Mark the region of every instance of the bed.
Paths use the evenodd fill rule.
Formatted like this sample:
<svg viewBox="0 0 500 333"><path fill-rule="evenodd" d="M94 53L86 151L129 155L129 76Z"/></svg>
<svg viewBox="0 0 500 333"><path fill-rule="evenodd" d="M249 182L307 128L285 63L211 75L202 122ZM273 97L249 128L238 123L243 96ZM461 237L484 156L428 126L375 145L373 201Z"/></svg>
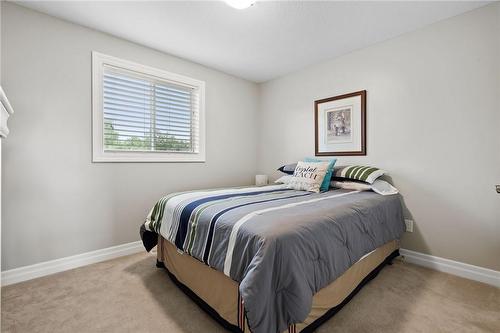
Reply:
<svg viewBox="0 0 500 333"><path fill-rule="evenodd" d="M375 276L382 267L398 254L399 240L404 230L403 214L399 195L383 196L369 191L333 190L322 193L314 193L289 189L284 185L194 191L171 194L160 199L154 206L141 228L141 236L147 251L157 245L157 266L166 268L173 281L188 295L228 330L235 332L267 333L272 332L311 332L335 313L368 281Z"/></svg>

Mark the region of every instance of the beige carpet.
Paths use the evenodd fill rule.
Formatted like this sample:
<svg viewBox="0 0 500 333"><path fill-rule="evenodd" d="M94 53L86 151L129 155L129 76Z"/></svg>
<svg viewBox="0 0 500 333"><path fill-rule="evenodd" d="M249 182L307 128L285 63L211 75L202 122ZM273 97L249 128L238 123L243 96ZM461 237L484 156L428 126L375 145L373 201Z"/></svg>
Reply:
<svg viewBox="0 0 500 333"><path fill-rule="evenodd" d="M2 332L205 332L222 332L222 328L201 310L172 283L165 272L154 267L155 257L147 254L137 254L2 288L1 326ZM500 290L490 286L396 261L394 265L388 266L355 297L347 306L320 328L319 332L500 332Z"/></svg>

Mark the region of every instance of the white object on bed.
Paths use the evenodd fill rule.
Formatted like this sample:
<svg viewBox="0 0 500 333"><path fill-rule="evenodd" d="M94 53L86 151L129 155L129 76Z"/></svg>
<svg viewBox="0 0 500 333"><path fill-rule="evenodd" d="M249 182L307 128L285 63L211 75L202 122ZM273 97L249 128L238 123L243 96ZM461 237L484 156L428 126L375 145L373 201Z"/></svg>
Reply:
<svg viewBox="0 0 500 333"><path fill-rule="evenodd" d="M384 195L391 195L399 193L399 192L396 188L386 181L377 179L378 180L375 180L371 186L372 186L372 190L379 194Z"/></svg>
<svg viewBox="0 0 500 333"><path fill-rule="evenodd" d="M372 190L372 186L370 184L358 182L350 181L331 181L330 185L333 187L338 188L351 190L366 191Z"/></svg>
<svg viewBox="0 0 500 333"><path fill-rule="evenodd" d="M392 195L400 192L394 187L386 181L381 180L377 179L372 184L350 181L333 181L330 183L332 187L346 189L350 190L365 191L372 190L377 193L383 195Z"/></svg>

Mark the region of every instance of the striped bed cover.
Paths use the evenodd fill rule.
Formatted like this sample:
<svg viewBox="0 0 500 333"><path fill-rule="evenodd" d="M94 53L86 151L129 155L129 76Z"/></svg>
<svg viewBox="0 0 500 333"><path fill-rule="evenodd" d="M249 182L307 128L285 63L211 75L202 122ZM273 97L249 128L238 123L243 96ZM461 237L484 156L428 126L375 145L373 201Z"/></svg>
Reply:
<svg viewBox="0 0 500 333"><path fill-rule="evenodd" d="M193 191L170 194L160 199L154 206L141 227L141 235L147 251L155 246L158 234L176 246L178 250L221 272L239 284L241 303L244 308L241 321L245 315L252 333L294 331L294 323L300 323L308 316L313 295L338 277L363 256L391 240L399 239L404 229L402 210L399 195L383 196L370 192L334 190L323 193L314 193L289 189L284 185L272 185L263 187L251 187Z"/></svg>

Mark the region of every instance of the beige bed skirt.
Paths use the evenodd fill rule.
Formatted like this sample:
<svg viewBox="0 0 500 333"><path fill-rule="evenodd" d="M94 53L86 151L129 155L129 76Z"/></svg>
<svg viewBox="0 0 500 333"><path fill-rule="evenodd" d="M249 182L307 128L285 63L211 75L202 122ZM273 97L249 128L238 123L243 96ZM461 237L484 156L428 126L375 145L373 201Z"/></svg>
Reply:
<svg viewBox="0 0 500 333"><path fill-rule="evenodd" d="M211 268L192 257L178 252L175 246L160 236L159 238L157 254L158 261L162 262L168 270L178 281L186 286L220 315L225 320L235 326L240 327L243 332L250 332L242 310L242 303L239 298L238 283L216 270ZM388 258L395 250L399 249L399 240L394 240L378 248L360 260L352 266L342 275L330 284L316 293L313 298L312 309L304 322L293 325L286 332L299 332L332 309L343 302L365 278Z"/></svg>

